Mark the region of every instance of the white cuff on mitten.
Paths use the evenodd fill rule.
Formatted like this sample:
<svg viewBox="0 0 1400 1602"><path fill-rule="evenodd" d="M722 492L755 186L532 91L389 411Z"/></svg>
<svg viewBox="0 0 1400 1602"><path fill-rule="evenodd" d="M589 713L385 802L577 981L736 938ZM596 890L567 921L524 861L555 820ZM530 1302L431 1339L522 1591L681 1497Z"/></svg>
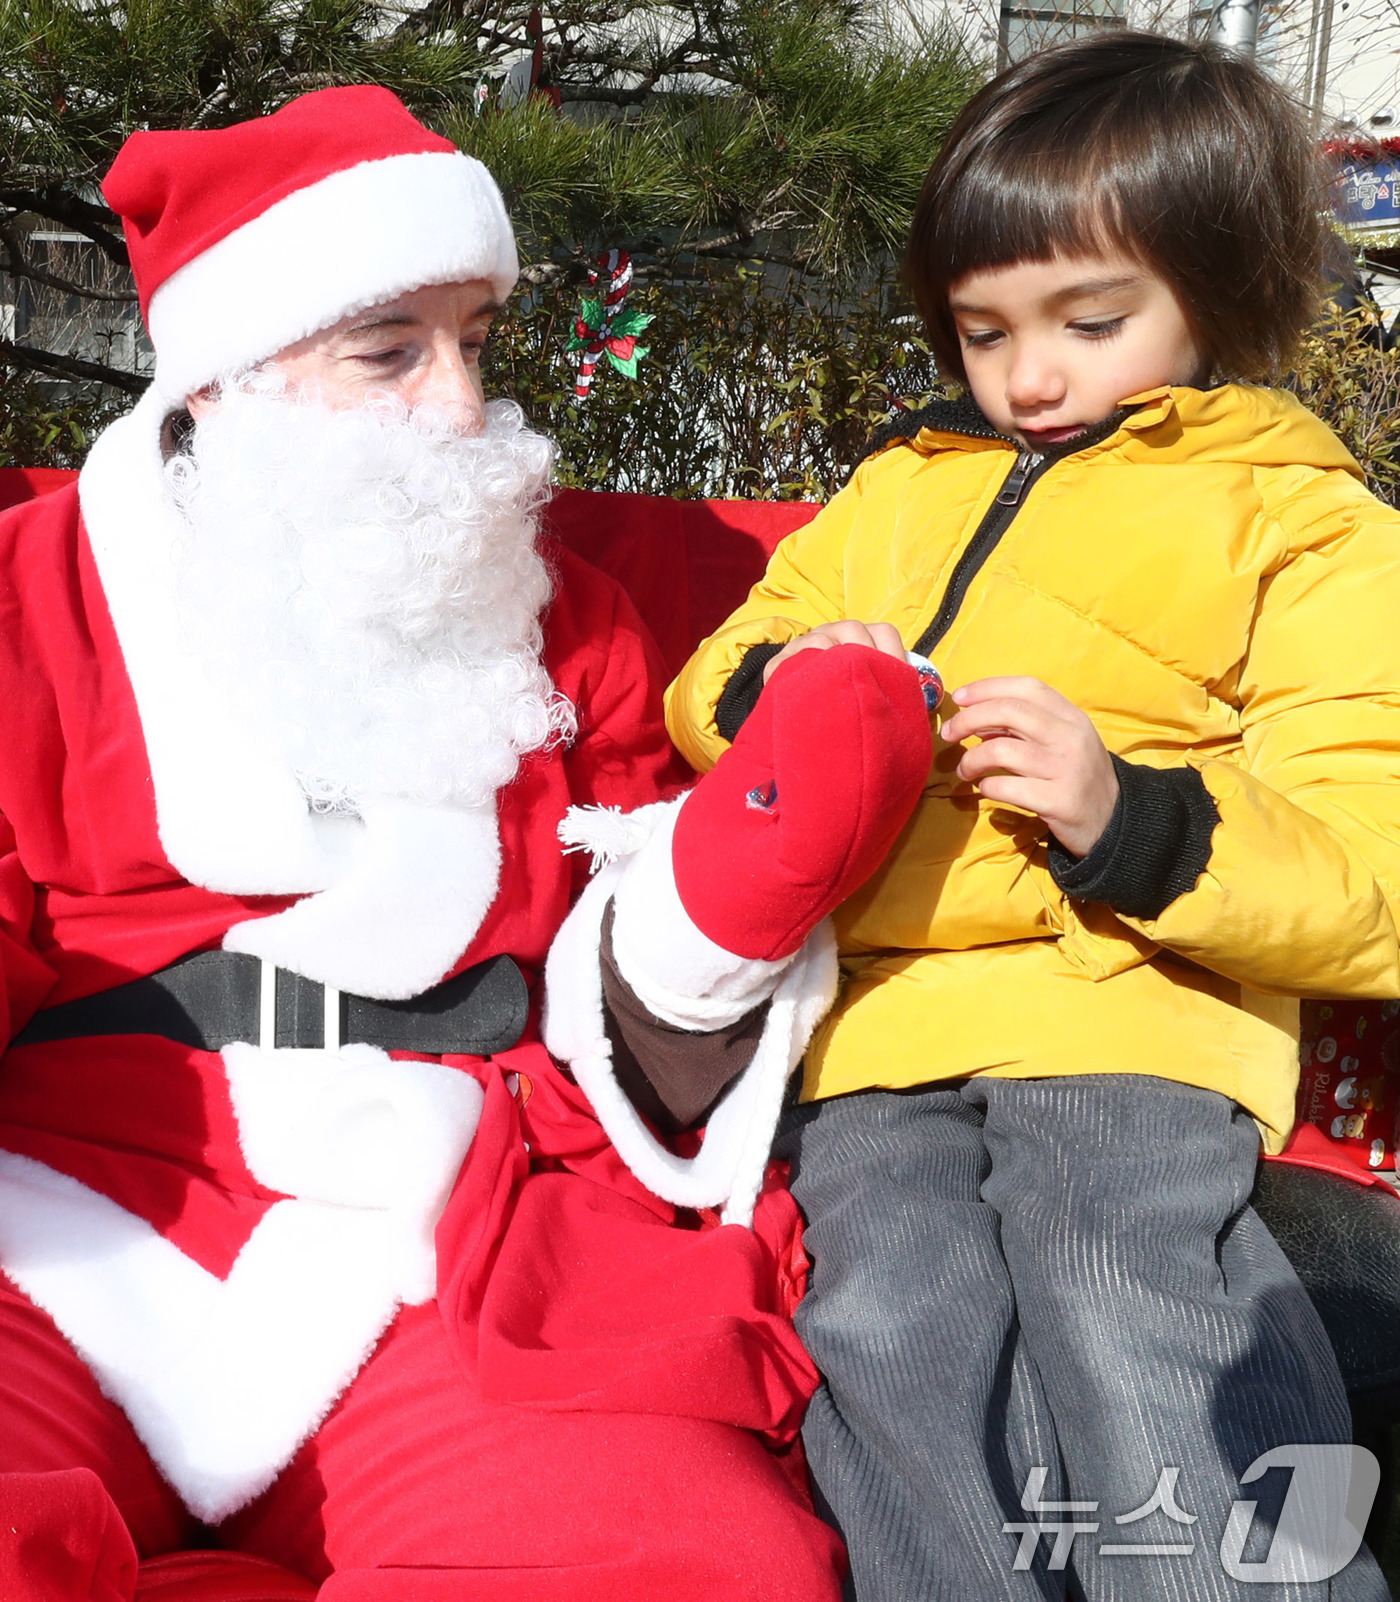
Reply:
<svg viewBox="0 0 1400 1602"><path fill-rule="evenodd" d="M670 872L670 842L675 806L665 802L622 815L617 808L572 808L559 829L566 848L590 850L597 870L555 938L546 963L543 1038L552 1055L570 1068L622 1159L646 1187L679 1207L720 1207L723 1223L751 1224L788 1081L817 1025L835 1001L839 979L836 944L829 920L819 925L794 957L780 964L737 958L710 942L683 914ZM615 904L614 955L620 968L618 927L630 943L631 967L622 969L630 984L657 1017L669 1011L680 1028L717 1029L767 998L770 1004L753 1059L711 1112L699 1153L684 1159L653 1134L614 1076L599 960L603 921L610 899ZM653 829L661 837L649 862L632 869L650 846Z"/></svg>
<svg viewBox="0 0 1400 1602"><path fill-rule="evenodd" d="M622 976L645 1007L660 1020L688 1031L712 1031L728 1026L769 998L792 957L773 962L736 956L711 940L692 922L677 893L672 865L672 837L681 802L670 806L646 844L626 860L614 894L613 957ZM715 871L727 871L724 864L715 864Z"/></svg>

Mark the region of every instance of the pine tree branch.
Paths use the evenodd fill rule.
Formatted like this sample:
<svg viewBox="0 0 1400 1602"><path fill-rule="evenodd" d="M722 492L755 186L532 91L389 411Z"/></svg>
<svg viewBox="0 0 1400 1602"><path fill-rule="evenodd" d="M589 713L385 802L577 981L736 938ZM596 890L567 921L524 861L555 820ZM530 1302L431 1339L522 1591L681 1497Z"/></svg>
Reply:
<svg viewBox="0 0 1400 1602"><path fill-rule="evenodd" d="M112 260L122 266L129 266L129 256L124 242L110 227L111 213L54 185L32 190L0 188L0 203L14 210L31 212L82 234L96 245Z"/></svg>
<svg viewBox="0 0 1400 1602"><path fill-rule="evenodd" d="M719 43L697 32L674 44L662 57L643 58L640 53L630 54L605 46L592 47L564 41L560 68L566 70L591 66L609 72L637 74L654 83L669 76L700 75L711 77L727 77L728 69L721 59L723 54ZM559 84L560 89L580 86Z"/></svg>
<svg viewBox="0 0 1400 1602"><path fill-rule="evenodd" d="M446 27L463 24L469 12L478 17L484 13L485 7L483 0L472 3L468 0L428 0L427 4L419 5L385 6L381 9L398 14L402 20L396 24L392 35L396 37L409 36L420 39L429 38Z"/></svg>
<svg viewBox="0 0 1400 1602"><path fill-rule="evenodd" d="M189 126L193 129L202 129L208 127L223 111L231 99L231 89L226 83L220 85L203 100L190 119Z"/></svg>
<svg viewBox="0 0 1400 1602"><path fill-rule="evenodd" d="M569 265L550 261L542 261L523 266L520 271L520 281L530 287L539 287L557 282L568 275L571 269Z"/></svg>
<svg viewBox="0 0 1400 1602"><path fill-rule="evenodd" d="M635 86L628 88L588 85L560 84L556 86L562 102L609 104L621 106L640 105L652 96L656 80L650 78Z"/></svg>
<svg viewBox="0 0 1400 1602"><path fill-rule="evenodd" d="M102 364L60 355L0 339L0 361L23 369L61 377L96 381L122 390L134 396L140 396L146 390L149 380L138 375Z"/></svg>
<svg viewBox="0 0 1400 1602"><path fill-rule="evenodd" d="M8 224L0 222L0 241L7 247L8 259L0 260L0 271L17 278L21 278L93 301L128 304L135 302L138 298L135 292L107 291L82 285L34 266L25 257L17 232Z"/></svg>

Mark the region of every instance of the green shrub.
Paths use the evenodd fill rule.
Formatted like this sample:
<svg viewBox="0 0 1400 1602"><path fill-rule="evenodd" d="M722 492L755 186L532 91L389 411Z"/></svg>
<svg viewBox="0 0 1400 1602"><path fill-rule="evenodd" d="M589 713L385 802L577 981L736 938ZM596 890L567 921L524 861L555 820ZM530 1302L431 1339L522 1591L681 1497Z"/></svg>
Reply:
<svg viewBox="0 0 1400 1602"><path fill-rule="evenodd" d="M885 279L838 297L803 280L753 266L638 288L627 304L653 316L643 338L650 351L632 381L602 362L586 402L574 396L575 368L564 352L580 303L579 290L550 286L528 293L493 335L487 359L487 389L518 399L535 426L553 435L561 449L560 477L568 484L693 498L814 499L827 497L842 485L870 434L901 401L919 405L939 387L929 350Z"/></svg>
<svg viewBox="0 0 1400 1602"><path fill-rule="evenodd" d="M0 366L0 467L33 466L72 468L80 466L94 437L130 405L130 398L99 384L55 384L24 371Z"/></svg>
<svg viewBox="0 0 1400 1602"><path fill-rule="evenodd" d="M769 269L725 266L691 279L639 286L627 304L654 316L643 338L650 350L633 381L602 364L585 403L574 397L575 367L564 350L582 297L578 289L555 284L524 290L493 335L487 359L487 389L518 399L534 425L551 434L561 447L560 476L565 484L695 498L824 499L843 484L870 434L899 405L918 406L942 389L926 345L888 276L838 298L797 277L788 280ZM1305 342L1288 385L1312 411L1333 427L1361 464L1373 492L1400 507L1400 353L1379 350L1373 323L1357 315L1324 324ZM130 404L129 398L100 384L59 383L0 366L0 466L79 466L94 435Z"/></svg>
<svg viewBox="0 0 1400 1602"><path fill-rule="evenodd" d="M1369 489L1388 504L1400 507L1400 351L1381 351L1374 317L1361 312L1321 325L1303 345L1289 384L1305 405L1336 431L1364 470Z"/></svg>

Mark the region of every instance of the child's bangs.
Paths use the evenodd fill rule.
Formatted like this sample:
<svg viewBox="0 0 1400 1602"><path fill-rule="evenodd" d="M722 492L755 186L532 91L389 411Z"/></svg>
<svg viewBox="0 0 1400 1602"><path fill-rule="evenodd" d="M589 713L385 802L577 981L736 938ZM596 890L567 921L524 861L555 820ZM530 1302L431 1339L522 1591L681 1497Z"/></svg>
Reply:
<svg viewBox="0 0 1400 1602"><path fill-rule="evenodd" d="M1043 150L1031 162L971 162L948 199L936 244L938 279L949 289L970 274L1018 263L1120 250L1129 255L1140 254L1140 242L1127 237L1122 218L1136 210L1107 178L1102 161L1047 160Z"/></svg>

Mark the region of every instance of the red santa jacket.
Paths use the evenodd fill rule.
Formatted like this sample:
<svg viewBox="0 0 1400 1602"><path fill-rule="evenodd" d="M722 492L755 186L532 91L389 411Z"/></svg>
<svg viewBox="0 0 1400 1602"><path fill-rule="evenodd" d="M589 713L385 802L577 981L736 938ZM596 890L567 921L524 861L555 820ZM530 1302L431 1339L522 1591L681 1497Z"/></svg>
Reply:
<svg viewBox="0 0 1400 1602"><path fill-rule="evenodd" d="M491 1062L400 1060L351 1046L332 1064L319 1052L200 1051L153 1035L117 1035L14 1047L0 1068L0 1267L55 1318L195 1512L220 1519L268 1484L364 1360L399 1303L437 1296L493 1395L548 1406L655 1406L789 1433L814 1376L780 1315L777 1261L794 1237L791 1203L774 1192L753 1233L727 1228L715 1273L685 1268L673 1254L701 1246L694 1230L656 1232L677 1216L625 1170L580 1094L532 1039ZM557 590L543 620L545 667L579 714L571 745L529 758L486 816L388 818L365 871L319 860L305 805L270 751L224 715L185 661L170 602L170 546L156 435L141 406L101 438L78 485L0 515L0 1028L10 1040L36 1011L154 972L186 953L282 929L273 959L348 990L399 965L380 995L413 994L445 973L505 952L534 973L587 870L562 852L555 829L572 804L643 805L679 782L660 716L660 669L644 629L618 585L560 546L550 549ZM569 1256L537 1249L573 1234L592 1265L590 1287L539 1279ZM555 1306L548 1339L515 1322L523 1299ZM635 1325L649 1325L649 1365L626 1351ZM695 1331L718 1314L712 1350ZM288 923L319 904L334 916ZM612 1273L617 1294L603 1303L596 1292Z"/></svg>
<svg viewBox="0 0 1400 1602"><path fill-rule="evenodd" d="M0 515L0 706L0 927L4 986L0 1027L9 1039L38 1010L154 972L187 952L217 945L233 924L281 910L295 898L222 893L191 883L172 866L161 846L151 771L136 702L79 510L77 485ZM556 827L571 804L642 806L679 782L660 714L660 663L635 610L617 584L559 545L549 548L557 589L544 617L544 661L553 681L578 709L579 735L567 748L529 757L498 800L503 871L499 889L476 933L449 971L504 953L536 970L586 871L586 859L561 854Z"/></svg>

